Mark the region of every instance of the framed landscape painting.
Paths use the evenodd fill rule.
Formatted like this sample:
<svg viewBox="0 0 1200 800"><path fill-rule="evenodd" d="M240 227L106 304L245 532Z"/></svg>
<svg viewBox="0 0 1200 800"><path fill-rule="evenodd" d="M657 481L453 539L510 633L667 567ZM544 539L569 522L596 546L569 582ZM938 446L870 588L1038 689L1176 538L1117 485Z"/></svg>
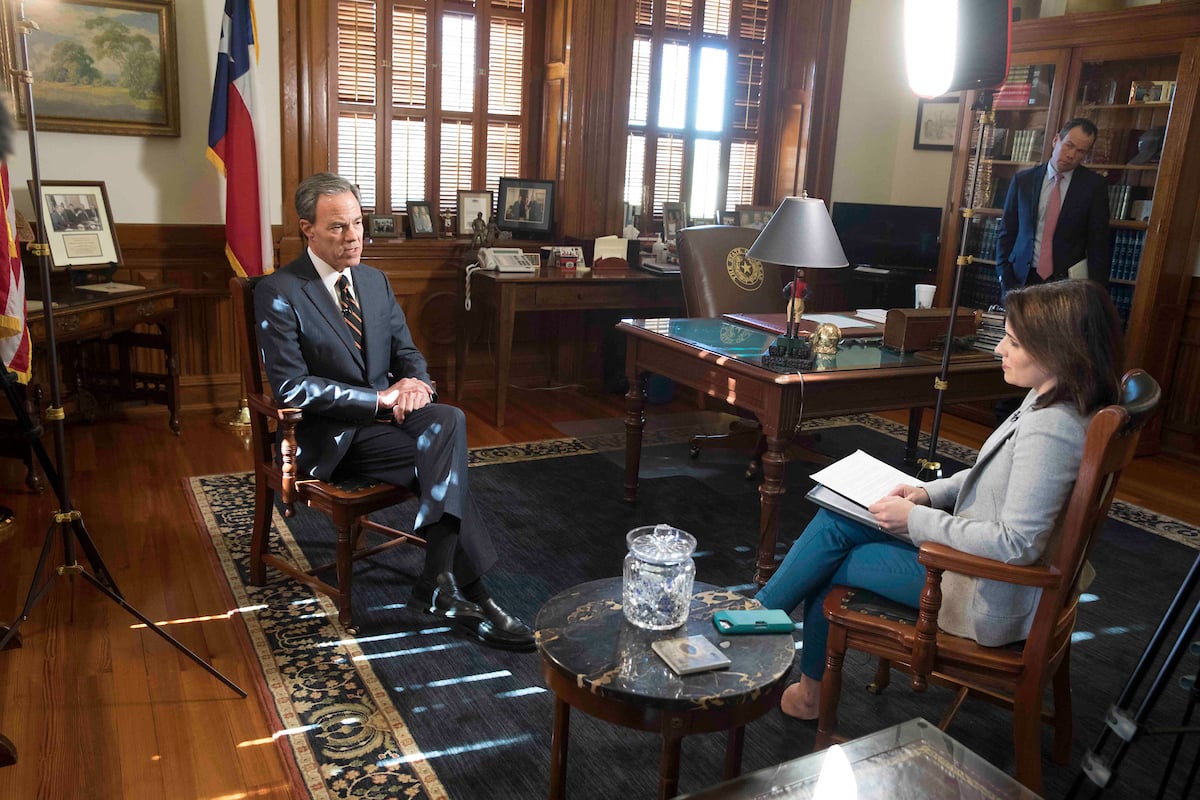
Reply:
<svg viewBox="0 0 1200 800"><path fill-rule="evenodd" d="M23 5L26 18L40 27L27 37L35 114L39 130L108 134L180 136L180 123L174 1L168 0L28 0L23 3L5 3L3 17L4 59L10 90L18 100L20 120L26 120L25 91L11 70L21 66L18 54L21 38L16 15Z"/></svg>

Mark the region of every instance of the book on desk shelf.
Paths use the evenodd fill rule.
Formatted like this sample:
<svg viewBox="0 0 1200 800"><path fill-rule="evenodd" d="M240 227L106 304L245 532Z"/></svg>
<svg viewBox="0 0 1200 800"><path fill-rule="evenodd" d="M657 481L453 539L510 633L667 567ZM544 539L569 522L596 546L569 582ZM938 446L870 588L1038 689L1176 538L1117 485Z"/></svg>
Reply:
<svg viewBox="0 0 1200 800"><path fill-rule="evenodd" d="M676 673L681 676L699 672L727 668L732 661L702 634L685 637L653 641L651 646L655 653Z"/></svg>
<svg viewBox="0 0 1200 800"><path fill-rule="evenodd" d="M814 473L810 476L817 484L805 497L811 501L824 508L862 523L878 530L882 529L867 508L899 485L904 484L922 486L923 482L861 450L855 452Z"/></svg>

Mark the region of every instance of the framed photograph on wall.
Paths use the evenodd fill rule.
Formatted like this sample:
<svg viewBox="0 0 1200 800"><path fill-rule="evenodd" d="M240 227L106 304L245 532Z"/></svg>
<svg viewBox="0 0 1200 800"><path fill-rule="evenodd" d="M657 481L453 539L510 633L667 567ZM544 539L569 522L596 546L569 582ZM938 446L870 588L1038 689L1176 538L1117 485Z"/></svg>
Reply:
<svg viewBox="0 0 1200 800"><path fill-rule="evenodd" d="M771 206L740 204L735 206L736 220L734 224L739 226L762 230L773 215L776 208Z"/></svg>
<svg viewBox="0 0 1200 800"><path fill-rule="evenodd" d="M687 204L683 202L663 202L663 238L667 243L676 242L680 230L688 225Z"/></svg>
<svg viewBox="0 0 1200 800"><path fill-rule="evenodd" d="M366 236L371 239L382 238L395 238L401 235L396 215L390 214L368 214L366 218Z"/></svg>
<svg viewBox="0 0 1200 800"><path fill-rule="evenodd" d="M40 201L53 266L57 268L76 267L96 267L122 264L121 256L115 233L111 210L104 183L99 181L42 181ZM30 195L35 193L33 182L29 181Z"/></svg>
<svg viewBox="0 0 1200 800"><path fill-rule="evenodd" d="M4 41L3 57L12 96L24 99L12 69L20 65L17 57L20 35L16 27L16 8L23 4L26 18L36 21L41 31L27 39L33 78L34 107L38 130L103 134L180 136L180 110L174 0L26 0L25 4L5 3L0 19ZM26 109L18 108L19 121L26 122Z"/></svg>
<svg viewBox="0 0 1200 800"><path fill-rule="evenodd" d="M410 233L413 238L436 238L437 234L434 225L430 203L423 201L414 202L410 201L407 205L407 211Z"/></svg>
<svg viewBox="0 0 1200 800"><path fill-rule="evenodd" d="M919 99L916 119L913 149L918 150L928 150L949 151L953 149L957 127L959 101L956 96L930 99Z"/></svg>
<svg viewBox="0 0 1200 800"><path fill-rule="evenodd" d="M527 235L545 235L550 233L553 221L554 182L505 177L501 177L499 182L498 225L499 229Z"/></svg>
<svg viewBox="0 0 1200 800"><path fill-rule="evenodd" d="M472 225L476 219L481 217L485 225L490 221L493 213L493 194L490 190L484 191L466 191L460 190L457 194L458 219L457 234L471 236L474 232Z"/></svg>

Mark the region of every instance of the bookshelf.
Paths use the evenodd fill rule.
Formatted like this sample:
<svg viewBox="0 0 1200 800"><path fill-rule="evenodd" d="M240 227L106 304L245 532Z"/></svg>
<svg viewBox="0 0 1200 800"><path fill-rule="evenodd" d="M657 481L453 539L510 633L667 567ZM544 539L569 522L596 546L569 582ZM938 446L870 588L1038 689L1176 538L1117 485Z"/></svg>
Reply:
<svg viewBox="0 0 1200 800"><path fill-rule="evenodd" d="M1109 278L1110 292L1126 327L1127 366L1145 367L1168 391L1184 325L1199 223L1195 210L1200 203L1200 127L1196 121L1200 78L1200 2L1181 0L1174 3L1013 23L1010 75L993 100L994 120L977 154L981 113L970 111L976 94L964 91L943 224L938 279L940 305L949 294L964 226L962 210L969 201L976 210L967 235L967 250L974 262L963 267L961 303L983 309L1000 300L995 271L995 238L1007 188L1016 172L1046 162L1058 127L1075 116L1092 120L1100 131L1086 167L1107 176L1110 188L1110 232L1113 253ZM1143 434L1143 441L1158 439L1156 429Z"/></svg>

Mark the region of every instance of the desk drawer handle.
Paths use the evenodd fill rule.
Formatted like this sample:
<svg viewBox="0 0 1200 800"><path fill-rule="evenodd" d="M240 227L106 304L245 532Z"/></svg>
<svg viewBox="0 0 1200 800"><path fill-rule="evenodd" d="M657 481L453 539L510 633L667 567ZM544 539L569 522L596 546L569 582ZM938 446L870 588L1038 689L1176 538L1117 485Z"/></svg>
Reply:
<svg viewBox="0 0 1200 800"><path fill-rule="evenodd" d="M70 315L72 316L58 317L55 318L56 328L63 332L74 332L80 327L80 321L78 315Z"/></svg>
<svg viewBox="0 0 1200 800"><path fill-rule="evenodd" d="M156 310L155 303L152 301L143 301L136 306L136 313L142 317L148 317L153 315Z"/></svg>

